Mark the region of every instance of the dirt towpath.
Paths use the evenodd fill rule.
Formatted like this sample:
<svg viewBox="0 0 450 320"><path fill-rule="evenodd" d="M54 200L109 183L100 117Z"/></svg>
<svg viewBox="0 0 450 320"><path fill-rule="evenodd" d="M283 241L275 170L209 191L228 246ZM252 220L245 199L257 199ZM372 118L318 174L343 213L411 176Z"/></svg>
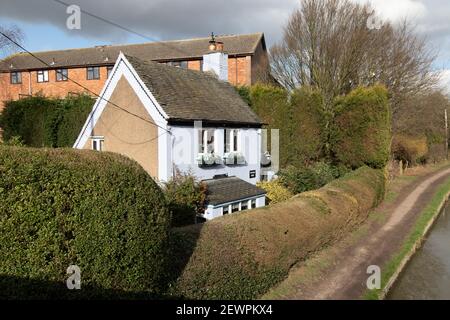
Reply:
<svg viewBox="0 0 450 320"><path fill-rule="evenodd" d="M450 177L450 168L446 166L439 169L432 170L428 169L415 175L400 178L391 187L386 200L371 214L371 218L359 229L338 244L325 250L301 265L294 267L286 280L266 295L262 299L293 299L297 300L312 299L361 299L366 291L367 269L370 265L384 266L400 249L406 237L412 229L419 215L431 200L439 186Z"/></svg>

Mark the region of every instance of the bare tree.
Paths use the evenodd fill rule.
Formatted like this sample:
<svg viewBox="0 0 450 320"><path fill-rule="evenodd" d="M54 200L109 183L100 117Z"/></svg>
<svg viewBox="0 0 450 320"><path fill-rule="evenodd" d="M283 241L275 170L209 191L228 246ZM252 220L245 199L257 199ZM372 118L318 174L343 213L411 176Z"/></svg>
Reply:
<svg viewBox="0 0 450 320"><path fill-rule="evenodd" d="M0 25L0 32L2 32L15 41L19 43L23 41L24 37L23 32L18 27L13 25L9 27L3 26ZM16 52L19 48L15 45L7 38L0 34L0 57L6 55Z"/></svg>
<svg viewBox="0 0 450 320"><path fill-rule="evenodd" d="M273 46L270 51L272 72L276 79L286 88L291 89L304 85L313 86L321 90L325 98L325 107L332 117L332 101L336 96L347 93L359 85L384 84L390 91L394 114L400 102L407 96L430 88L438 81L430 66L436 57L427 46L425 39L418 36L407 22L394 26L390 23L384 22L371 28L368 22L375 12L369 4L363 5L344 0L302 0L300 8L292 14L284 30L284 36L281 42Z"/></svg>

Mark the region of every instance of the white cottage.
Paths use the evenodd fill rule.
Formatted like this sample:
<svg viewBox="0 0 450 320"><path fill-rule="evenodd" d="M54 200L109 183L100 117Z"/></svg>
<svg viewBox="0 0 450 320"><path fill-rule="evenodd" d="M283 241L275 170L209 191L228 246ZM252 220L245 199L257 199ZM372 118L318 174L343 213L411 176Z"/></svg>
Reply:
<svg viewBox="0 0 450 320"><path fill-rule="evenodd" d="M222 215L264 206L265 202L265 192L255 186L261 177L261 131L262 123L231 85L226 80L226 54L222 52L205 53L203 70L210 72L187 70L153 62L143 61L137 58L120 54L108 80L75 143L73 148L115 152L128 156L137 161L152 177L161 182L169 181L173 177L177 170L191 173L208 185L208 204L203 218L209 220Z"/></svg>

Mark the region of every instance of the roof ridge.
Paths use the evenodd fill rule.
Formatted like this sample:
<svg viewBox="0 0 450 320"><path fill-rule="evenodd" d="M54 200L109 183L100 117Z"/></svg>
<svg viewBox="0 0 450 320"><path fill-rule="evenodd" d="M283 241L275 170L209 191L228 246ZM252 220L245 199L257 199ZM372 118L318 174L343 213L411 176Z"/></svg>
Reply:
<svg viewBox="0 0 450 320"><path fill-rule="evenodd" d="M149 42L137 43L123 44L119 44L115 45L113 44L97 45L89 47L75 48L62 49L52 50L32 51L33 54L56 53L72 51L88 50L92 50L102 48L119 48L127 46L141 46L155 44L165 44L177 42L186 42L193 41L206 40L211 37L198 37L196 38L185 39L173 40L168 40ZM220 35L215 35L216 38L245 37L246 36L263 35L263 32L256 32L254 33L242 34ZM17 55L24 54L29 55L25 52L18 52L0 60L1 61L9 59Z"/></svg>

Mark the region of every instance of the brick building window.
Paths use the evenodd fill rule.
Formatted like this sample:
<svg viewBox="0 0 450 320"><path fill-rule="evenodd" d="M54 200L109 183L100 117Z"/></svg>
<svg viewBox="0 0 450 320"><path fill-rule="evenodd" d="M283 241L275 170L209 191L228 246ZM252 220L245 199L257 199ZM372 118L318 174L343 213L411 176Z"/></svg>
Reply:
<svg viewBox="0 0 450 320"><path fill-rule="evenodd" d="M68 81L68 69L57 69L56 72L56 81Z"/></svg>
<svg viewBox="0 0 450 320"><path fill-rule="evenodd" d="M107 69L107 77L109 78L110 75L113 69L113 66L108 66Z"/></svg>
<svg viewBox="0 0 450 320"><path fill-rule="evenodd" d="M87 70L87 80L96 80L100 79L100 68L98 67L88 67Z"/></svg>
<svg viewBox="0 0 450 320"><path fill-rule="evenodd" d="M10 80L11 84L20 84L22 83L22 79L21 72L11 72L10 76L11 76Z"/></svg>
<svg viewBox="0 0 450 320"><path fill-rule="evenodd" d="M48 70L39 70L41 71L37 71L37 82L41 83L44 82L48 82L49 80Z"/></svg>

